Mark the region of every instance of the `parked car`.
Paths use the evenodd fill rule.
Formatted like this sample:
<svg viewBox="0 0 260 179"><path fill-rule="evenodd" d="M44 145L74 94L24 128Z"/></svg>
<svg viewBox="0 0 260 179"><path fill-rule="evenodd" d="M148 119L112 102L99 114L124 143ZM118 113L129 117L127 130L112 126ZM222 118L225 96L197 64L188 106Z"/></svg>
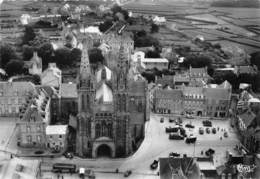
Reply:
<svg viewBox="0 0 260 179"><path fill-rule="evenodd" d="M228 133L226 132L224 132L224 137L228 137Z"/></svg>
<svg viewBox="0 0 260 179"><path fill-rule="evenodd" d="M164 122L164 118L161 118L160 121L162 124Z"/></svg>
<svg viewBox="0 0 260 179"><path fill-rule="evenodd" d="M185 137L188 136L186 134L186 130L184 128L180 127L179 126L180 134Z"/></svg>
<svg viewBox="0 0 260 179"><path fill-rule="evenodd" d="M188 128L193 128L195 127L191 124L186 124L185 127Z"/></svg>
<svg viewBox="0 0 260 179"><path fill-rule="evenodd" d="M151 169L154 170L158 168L158 162L159 164L158 160L154 160L152 164L150 166Z"/></svg>
<svg viewBox="0 0 260 179"><path fill-rule="evenodd" d="M212 133L215 134L216 134L216 128L212 128Z"/></svg>
<svg viewBox="0 0 260 179"><path fill-rule="evenodd" d="M127 170L124 174L124 177L127 177L131 175L132 171L131 170Z"/></svg>
<svg viewBox="0 0 260 179"><path fill-rule="evenodd" d="M190 136L188 137L187 137L185 141L187 144L194 143L195 143L197 139L198 138L194 136Z"/></svg>
<svg viewBox="0 0 260 179"><path fill-rule="evenodd" d="M185 138L181 135L177 134L172 133L174 134L169 134L169 139L174 140L182 140Z"/></svg>
<svg viewBox="0 0 260 179"><path fill-rule="evenodd" d="M180 127L169 127L171 126L165 128L166 133L177 132L178 132L179 128Z"/></svg>
<svg viewBox="0 0 260 179"><path fill-rule="evenodd" d="M169 157L179 157L180 155L180 154L175 152L171 152L170 154L169 152Z"/></svg>
<svg viewBox="0 0 260 179"><path fill-rule="evenodd" d="M206 131L209 135L210 133L210 129L208 128L206 128Z"/></svg>
<svg viewBox="0 0 260 179"><path fill-rule="evenodd" d="M175 121L174 119L170 118L169 119L170 124L171 123Z"/></svg>
<svg viewBox="0 0 260 179"><path fill-rule="evenodd" d="M194 119L194 117L192 115L188 114L187 113L186 118L190 119Z"/></svg>
<svg viewBox="0 0 260 179"><path fill-rule="evenodd" d="M208 120L205 120L201 123L203 123L203 126L208 127L212 127L212 122Z"/></svg>
<svg viewBox="0 0 260 179"><path fill-rule="evenodd" d="M63 154L65 157L66 158L72 159L74 157L72 153L70 152L66 152Z"/></svg>
<svg viewBox="0 0 260 179"><path fill-rule="evenodd" d="M216 151L210 148L205 152L206 156L210 156L214 154L215 152Z"/></svg>
<svg viewBox="0 0 260 179"><path fill-rule="evenodd" d="M203 135L204 134L204 130L201 126L199 129L199 134Z"/></svg>
<svg viewBox="0 0 260 179"><path fill-rule="evenodd" d="M178 121L177 122L181 124L183 121L181 117L178 117Z"/></svg>

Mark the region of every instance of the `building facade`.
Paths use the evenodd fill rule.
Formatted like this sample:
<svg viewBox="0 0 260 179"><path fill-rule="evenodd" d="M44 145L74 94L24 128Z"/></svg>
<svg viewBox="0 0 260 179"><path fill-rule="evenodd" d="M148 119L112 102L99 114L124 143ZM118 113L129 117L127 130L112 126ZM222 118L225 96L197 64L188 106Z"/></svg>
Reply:
<svg viewBox="0 0 260 179"><path fill-rule="evenodd" d="M21 106L25 103L28 95L31 94L35 94L36 92L34 84L33 84L30 82L0 82L0 117L19 117L19 110Z"/></svg>
<svg viewBox="0 0 260 179"><path fill-rule="evenodd" d="M37 94L35 95L28 96L28 102L23 104L23 105L20 109L20 118L17 122L18 131L17 136L17 145L23 147L28 147L33 148L31 147L40 148L45 148L46 142L46 135L45 131L46 127L50 122L50 102L51 98L50 98L45 90L41 88L37 88Z"/></svg>
<svg viewBox="0 0 260 179"><path fill-rule="evenodd" d="M78 106L77 131L76 152L79 156L86 157L96 157L104 154L113 157L129 155L133 150L132 145L134 144L137 137L143 136L144 125L147 115L143 110L141 112L138 108L146 109L146 85L138 82L134 82L129 78L130 56L124 45L118 44L120 47L119 53L116 60L117 62L117 68L113 70L103 64L95 72L89 63L87 49L86 45L83 45L83 52L82 56L78 86ZM135 86L136 84L139 88L131 90L130 86ZM138 117L134 119L132 114L136 113ZM137 100L137 103L132 103L130 99ZM139 93L133 90L137 90L140 89ZM137 131L133 133L132 131Z"/></svg>
<svg viewBox="0 0 260 179"><path fill-rule="evenodd" d="M51 150L52 151L58 152L65 151L67 147L68 128L68 126L66 125L48 125L46 128L46 142L47 148Z"/></svg>

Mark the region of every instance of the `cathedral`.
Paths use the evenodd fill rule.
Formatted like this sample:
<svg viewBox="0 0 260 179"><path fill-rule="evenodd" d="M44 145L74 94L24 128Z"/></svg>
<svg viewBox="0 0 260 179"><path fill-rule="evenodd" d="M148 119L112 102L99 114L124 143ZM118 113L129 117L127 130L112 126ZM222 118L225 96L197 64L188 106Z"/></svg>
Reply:
<svg viewBox="0 0 260 179"><path fill-rule="evenodd" d="M135 69L135 67L131 65L131 59L129 59L129 52L124 49L123 41L119 42L119 51L115 60L116 62L116 66L106 66L107 63L99 64L97 68L93 68L89 62L88 49L88 45L83 42L82 58L81 60L77 86L78 92L78 106L77 125L76 154L82 157L91 157L95 158L100 156L107 155L111 157L122 157L131 154L136 148L138 143L140 143L144 136L144 127L145 121L149 119L149 111L148 98L147 83Z"/></svg>

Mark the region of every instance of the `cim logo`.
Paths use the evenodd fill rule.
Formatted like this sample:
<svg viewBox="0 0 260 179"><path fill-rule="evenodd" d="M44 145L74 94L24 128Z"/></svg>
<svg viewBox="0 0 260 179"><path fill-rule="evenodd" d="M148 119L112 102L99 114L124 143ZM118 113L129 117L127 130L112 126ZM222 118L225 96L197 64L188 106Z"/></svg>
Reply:
<svg viewBox="0 0 260 179"><path fill-rule="evenodd" d="M256 165L248 165L238 164L237 167L238 172L245 174L249 173L254 172L254 171L256 167Z"/></svg>

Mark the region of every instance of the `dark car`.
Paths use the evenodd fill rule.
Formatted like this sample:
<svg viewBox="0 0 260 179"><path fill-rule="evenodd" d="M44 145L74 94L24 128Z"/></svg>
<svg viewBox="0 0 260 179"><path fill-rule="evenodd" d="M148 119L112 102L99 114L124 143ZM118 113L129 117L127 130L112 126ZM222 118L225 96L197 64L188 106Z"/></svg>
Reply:
<svg viewBox="0 0 260 179"><path fill-rule="evenodd" d="M201 123L203 123L203 126L208 127L212 127L212 122L208 120L205 120Z"/></svg>
<svg viewBox="0 0 260 179"><path fill-rule="evenodd" d="M224 132L224 137L228 137L228 133L226 132Z"/></svg>
<svg viewBox="0 0 260 179"><path fill-rule="evenodd" d="M164 122L164 118L161 118L160 121L162 124Z"/></svg>
<svg viewBox="0 0 260 179"><path fill-rule="evenodd" d="M169 153L169 156L172 157L179 157L180 155L181 154L174 152Z"/></svg>
<svg viewBox="0 0 260 179"><path fill-rule="evenodd" d="M151 169L154 170L158 167L158 162L159 164L158 160L154 160L152 164L150 166Z"/></svg>
<svg viewBox="0 0 260 179"><path fill-rule="evenodd" d="M174 119L170 118L169 117L169 122L172 123L175 121Z"/></svg>
<svg viewBox="0 0 260 179"><path fill-rule="evenodd" d="M166 133L177 132L178 132L179 128L180 127L169 127L171 126L165 128Z"/></svg>
<svg viewBox="0 0 260 179"><path fill-rule="evenodd" d="M197 138L198 137L192 136L188 137L187 137L185 141L187 144L194 143L196 142Z"/></svg>
<svg viewBox="0 0 260 179"><path fill-rule="evenodd" d="M182 140L185 138L181 135L177 134L169 134L169 139L174 140Z"/></svg>
<svg viewBox="0 0 260 179"><path fill-rule="evenodd" d="M127 177L131 175L132 171L131 170L127 170L124 174L124 177Z"/></svg>
<svg viewBox="0 0 260 179"><path fill-rule="evenodd" d="M215 134L216 134L216 128L212 128L212 133Z"/></svg>
<svg viewBox="0 0 260 179"><path fill-rule="evenodd" d="M210 148L205 152L206 156L210 156L214 154L215 152L216 151Z"/></svg>
<svg viewBox="0 0 260 179"><path fill-rule="evenodd" d="M179 126L180 134L185 137L188 136L186 134L186 130L184 128L180 127Z"/></svg>
<svg viewBox="0 0 260 179"><path fill-rule="evenodd" d="M201 126L199 129L199 134L203 135L204 134L204 130Z"/></svg>
<svg viewBox="0 0 260 179"><path fill-rule="evenodd" d="M68 152L65 152L64 154L65 158L73 159L72 158L74 157L72 153Z"/></svg>
<svg viewBox="0 0 260 179"><path fill-rule="evenodd" d="M193 128L195 127L191 124L186 124L185 127L188 128Z"/></svg>
<svg viewBox="0 0 260 179"><path fill-rule="evenodd" d="M209 135L210 133L210 129L208 128L206 128L206 131Z"/></svg>

